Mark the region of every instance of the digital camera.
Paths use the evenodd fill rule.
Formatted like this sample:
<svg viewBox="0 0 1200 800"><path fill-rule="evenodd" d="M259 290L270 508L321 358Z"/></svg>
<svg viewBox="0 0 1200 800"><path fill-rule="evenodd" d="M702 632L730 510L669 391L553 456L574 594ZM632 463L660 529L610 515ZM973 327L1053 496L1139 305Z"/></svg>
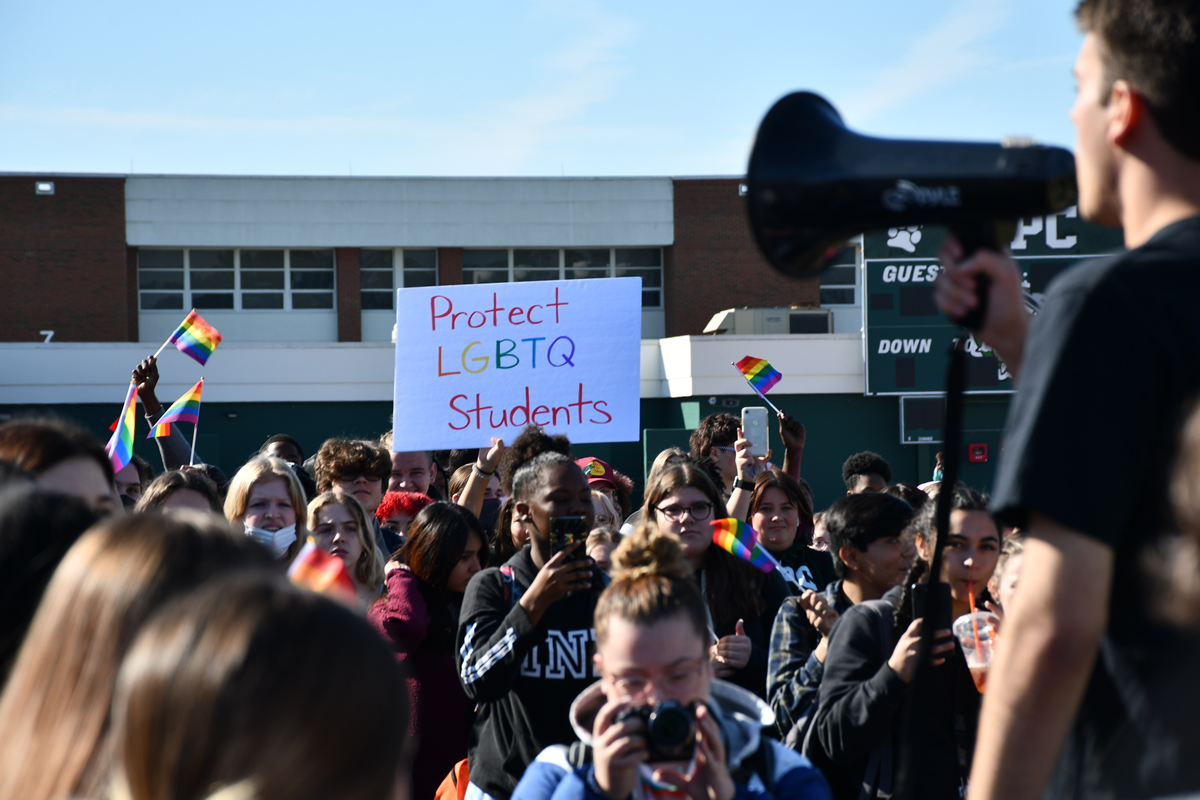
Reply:
<svg viewBox="0 0 1200 800"><path fill-rule="evenodd" d="M696 732L695 713L695 703L686 705L676 701L665 701L653 706L638 706L621 711L614 719L614 725L632 717L640 718L644 724L648 763L671 761L690 761L695 745Z"/></svg>

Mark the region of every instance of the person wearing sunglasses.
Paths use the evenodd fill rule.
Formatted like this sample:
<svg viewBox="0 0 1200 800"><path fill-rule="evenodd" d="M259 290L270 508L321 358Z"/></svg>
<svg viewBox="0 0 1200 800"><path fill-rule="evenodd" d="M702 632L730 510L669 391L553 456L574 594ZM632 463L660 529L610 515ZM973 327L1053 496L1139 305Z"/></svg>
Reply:
<svg viewBox="0 0 1200 800"><path fill-rule="evenodd" d="M645 518L653 520L660 530L677 538L699 584L711 617L712 638L711 651L716 675L751 691L765 699L769 639L773 620L788 591L785 580L776 572L765 574L713 544L712 521L726 517L724 500L719 489L701 468L689 461L664 468L646 488Z"/></svg>

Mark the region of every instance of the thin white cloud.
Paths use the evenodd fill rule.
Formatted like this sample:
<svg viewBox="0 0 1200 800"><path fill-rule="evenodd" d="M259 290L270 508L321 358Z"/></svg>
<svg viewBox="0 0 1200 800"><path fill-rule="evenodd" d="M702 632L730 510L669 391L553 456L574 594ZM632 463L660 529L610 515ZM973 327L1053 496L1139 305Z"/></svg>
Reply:
<svg viewBox="0 0 1200 800"><path fill-rule="evenodd" d="M411 112L404 97L387 98L365 105L317 115L232 115L136 110L81 106L43 107L17 103L0 104L0 133L24 126L45 126L76 130L113 131L136 135L203 135L207 137L244 139L317 138L344 143L349 150L366 135L413 156L405 161L427 164L430 174L526 174L550 149L569 149L578 144L578 132L565 131L584 117L589 107L612 97L624 72L623 49L634 40L638 30L630 20L609 13L593 0L538 0L531 12L566 19L568 28L582 33L541 61L542 71L530 90L487 101L453 118L432 120Z"/></svg>
<svg viewBox="0 0 1200 800"><path fill-rule="evenodd" d="M883 112L897 107L934 88L962 78L967 73L993 63L994 59L981 45L982 41L1004 27L1010 15L1010 0L961 0L927 33L908 43L901 57L891 65L870 71L866 77L867 86L848 97L844 104L847 116L859 122L871 119Z"/></svg>

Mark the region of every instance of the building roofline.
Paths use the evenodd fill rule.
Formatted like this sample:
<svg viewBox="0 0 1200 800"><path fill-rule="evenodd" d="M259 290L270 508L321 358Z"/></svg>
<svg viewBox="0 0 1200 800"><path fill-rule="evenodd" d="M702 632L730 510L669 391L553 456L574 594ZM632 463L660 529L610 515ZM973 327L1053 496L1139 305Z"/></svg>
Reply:
<svg viewBox="0 0 1200 800"><path fill-rule="evenodd" d="M404 180L435 181L501 181L520 182L543 181L606 181L661 180L687 181L692 180L745 180L745 175L691 175L679 176L657 175L603 176L453 176L419 175L368 176L352 175L289 175L190 173L103 173L46 171L42 172L24 171L0 171L0 177L61 178L118 178L199 179L302 180L308 181L319 180L385 181Z"/></svg>

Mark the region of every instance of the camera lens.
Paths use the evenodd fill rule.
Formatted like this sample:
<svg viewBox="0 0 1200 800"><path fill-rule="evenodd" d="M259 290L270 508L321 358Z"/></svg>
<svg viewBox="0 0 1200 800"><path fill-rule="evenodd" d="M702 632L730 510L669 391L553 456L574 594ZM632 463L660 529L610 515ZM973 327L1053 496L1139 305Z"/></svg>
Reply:
<svg viewBox="0 0 1200 800"><path fill-rule="evenodd" d="M657 705L650 715L647 726L647 735L661 751L675 751L690 745L694 738L694 717L690 709L675 701L667 701Z"/></svg>

